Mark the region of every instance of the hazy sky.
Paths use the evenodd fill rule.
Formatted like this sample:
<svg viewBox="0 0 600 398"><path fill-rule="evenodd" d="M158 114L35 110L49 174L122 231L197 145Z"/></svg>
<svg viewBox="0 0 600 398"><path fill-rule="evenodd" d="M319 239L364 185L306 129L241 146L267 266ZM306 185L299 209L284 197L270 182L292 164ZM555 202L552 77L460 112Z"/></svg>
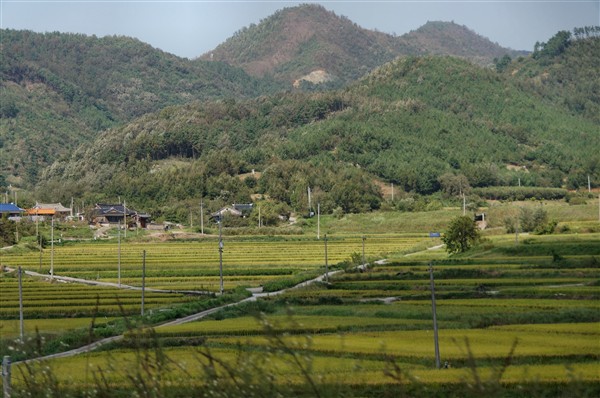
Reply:
<svg viewBox="0 0 600 398"><path fill-rule="evenodd" d="M505 47L531 51L536 41L546 41L560 30L571 30L575 27L600 25L600 0L483 0L479 1L393 0L373 1L367 0L347 1L264 1L242 0L233 1L171 0L146 1L134 0L123 1L117 0L0 0L1 28L27 29L39 32L59 31L101 36L110 35L122 35L134 37L155 47L180 56L193 58L210 51L240 29L253 23L258 23L280 9L304 3L318 3L340 15L344 15L362 27L400 35L418 28L428 21L452 21L465 26Z"/></svg>

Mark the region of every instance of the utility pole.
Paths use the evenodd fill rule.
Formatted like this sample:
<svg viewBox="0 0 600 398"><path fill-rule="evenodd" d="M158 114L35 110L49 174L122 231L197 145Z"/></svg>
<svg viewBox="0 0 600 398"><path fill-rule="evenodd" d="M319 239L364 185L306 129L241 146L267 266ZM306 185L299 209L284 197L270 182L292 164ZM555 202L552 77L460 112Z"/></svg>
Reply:
<svg viewBox="0 0 600 398"><path fill-rule="evenodd" d="M587 176L588 184L588 192L591 193L591 180L589 175Z"/></svg>
<svg viewBox="0 0 600 398"><path fill-rule="evenodd" d="M124 236L126 239L127 235L127 217L126 204L124 199L123 204L124 222L124 227L125 227L124 232Z"/></svg>
<svg viewBox="0 0 600 398"><path fill-rule="evenodd" d="M121 232L120 234L121 228L121 224L119 220L118 225L118 285L120 288L121 284Z"/></svg>
<svg viewBox="0 0 600 398"><path fill-rule="evenodd" d="M19 299L20 331L20 339L21 343L24 343L24 325L23 302L23 296L22 279L22 275L23 271L20 265L18 268L18 279L19 295Z"/></svg>
<svg viewBox="0 0 600 398"><path fill-rule="evenodd" d="M392 181L391 186L391 200L393 203L394 199L394 185Z"/></svg>
<svg viewBox="0 0 600 398"><path fill-rule="evenodd" d="M466 197L464 193L463 194L463 216L467 215L466 214Z"/></svg>
<svg viewBox="0 0 600 398"><path fill-rule="evenodd" d="M3 392L3 396L6 398L11 398L11 363L10 356L3 356L2 367Z"/></svg>
<svg viewBox="0 0 600 398"><path fill-rule="evenodd" d="M320 237L320 203L318 203L317 208L317 238L319 241Z"/></svg>
<svg viewBox="0 0 600 398"><path fill-rule="evenodd" d="M362 260L363 266L365 266L366 268L365 253L365 242L366 238L363 234L362 239Z"/></svg>
<svg viewBox="0 0 600 398"><path fill-rule="evenodd" d="M51 258L50 271L51 279L53 279L54 273L54 216L52 216L51 221Z"/></svg>
<svg viewBox="0 0 600 398"><path fill-rule="evenodd" d="M519 240L519 227L520 229L519 220L519 211L517 211L516 221L515 236L515 244L518 244Z"/></svg>
<svg viewBox="0 0 600 398"><path fill-rule="evenodd" d="M204 230L203 213L203 201L201 200L200 208L201 226L201 234L204 235Z"/></svg>
<svg viewBox="0 0 600 398"><path fill-rule="evenodd" d="M329 283L328 274L328 257L327 244L328 238L327 240L327 236L325 233L324 238L325 257L325 271L326 269L325 275L325 279L326 283Z"/></svg>
<svg viewBox="0 0 600 398"><path fill-rule="evenodd" d="M223 248L224 247L222 239L222 218L221 220L222 214L221 216L220 214L218 223L219 225L219 259L220 269L219 267L220 273L220 291L221 295L222 295L224 291L223 274L223 264L222 260Z"/></svg>
<svg viewBox="0 0 600 398"><path fill-rule="evenodd" d="M141 304L141 315L144 316L144 311L145 291L145 283L146 263L146 252L147 251L143 250L142 272L142 283Z"/></svg>
<svg viewBox="0 0 600 398"><path fill-rule="evenodd" d="M434 346L436 366L437 369L440 369L441 365L439 348L438 331L436 312L435 289L432 264L431 262L429 265L430 283L432 302L433 323L434 333Z"/></svg>

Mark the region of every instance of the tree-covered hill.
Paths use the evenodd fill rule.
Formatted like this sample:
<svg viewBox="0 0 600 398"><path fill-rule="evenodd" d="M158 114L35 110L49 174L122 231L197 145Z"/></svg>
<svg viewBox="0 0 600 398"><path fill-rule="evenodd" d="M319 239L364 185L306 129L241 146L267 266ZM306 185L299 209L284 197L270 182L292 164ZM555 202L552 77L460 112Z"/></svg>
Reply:
<svg viewBox="0 0 600 398"><path fill-rule="evenodd" d="M232 65L240 66L250 74L256 76L273 75L277 80L286 82L290 88L294 81L316 70L323 70L333 77L338 85L357 79L375 67L391 60L401 52L415 54L415 50L396 40L393 36L361 28L347 18L339 16L319 5L302 5L295 7L285 8L264 19L258 24L245 27L209 53L203 55L201 59L222 61Z"/></svg>
<svg viewBox="0 0 600 398"><path fill-rule="evenodd" d="M598 66L600 55L600 26L574 29L574 33L563 31L559 32L545 43L538 43L531 57L509 60L503 68L503 73L522 80L525 87L539 94L546 100L565 107L574 114L583 116L595 122L600 124L600 70Z"/></svg>
<svg viewBox="0 0 600 398"><path fill-rule="evenodd" d="M241 70L216 62L194 62L165 53L137 40L124 37L109 37L99 38L76 34L51 33L41 34L28 31L2 30L0 34L2 55L0 70L2 99L0 114L0 155L1 173L13 179L13 183L36 183L38 169L52 162L56 157L91 139L98 131L174 104L182 104L192 100L225 97L251 97L270 90L270 85L249 76Z"/></svg>
<svg viewBox="0 0 600 398"><path fill-rule="evenodd" d="M417 29L401 36L402 39L419 49L421 53L432 55L449 55L466 58L482 66L487 66L495 58L499 58L507 55L514 58L520 55L526 55L526 52L513 50L504 48L464 26L459 25L453 22L431 21Z"/></svg>
<svg viewBox="0 0 600 398"><path fill-rule="evenodd" d="M508 54L515 57L517 52L500 47L465 27L453 23L431 22L419 29L401 36L387 34L362 28L345 17L337 15L321 6L312 4L282 9L259 23L242 29L218 47L200 58L206 60L217 60L241 67L253 76L273 76L276 80L284 82L289 86L316 70L327 72L329 86L339 86L356 79L375 68L401 55L416 55L439 54L460 56L482 64L490 64L494 58Z"/></svg>
<svg viewBox="0 0 600 398"><path fill-rule="evenodd" d="M308 185L321 203L324 211L354 212L377 208L381 202L381 194L374 183L376 179L392 182L404 191L424 194L450 189L446 183L453 177L472 186L517 185L518 178L523 185L556 187L578 183L581 177L589 174L600 180L598 124L567 112L562 107L544 101L495 71L453 57L408 57L386 64L346 89L325 93L288 93L247 100L225 100L173 106L102 134L93 145L79 148L71 157L55 163L46 173L39 191L54 198L83 197L97 192L106 197L125 196L159 214L203 197L216 204L249 201L251 194L260 193L291 209L306 211ZM262 173L241 180L239 176L254 169Z"/></svg>

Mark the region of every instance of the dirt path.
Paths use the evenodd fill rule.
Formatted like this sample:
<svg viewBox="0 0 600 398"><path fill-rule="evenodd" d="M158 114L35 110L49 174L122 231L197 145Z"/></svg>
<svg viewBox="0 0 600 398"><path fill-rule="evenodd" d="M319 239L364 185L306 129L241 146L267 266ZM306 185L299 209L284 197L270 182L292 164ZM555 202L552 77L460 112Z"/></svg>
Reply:
<svg viewBox="0 0 600 398"><path fill-rule="evenodd" d="M29 276L41 278L48 280L54 280L66 283L75 283L96 286L110 287L120 289L141 291L142 287L138 286L134 286L109 282L104 282L78 278L57 275L51 276L47 274L42 274L37 272L24 270L24 273ZM145 291L149 292L173 294L185 294L206 295L211 294L214 292L206 291L184 290L177 290L157 289L145 287ZM13 272L17 269L5 266L4 266L4 269L8 272Z"/></svg>
<svg viewBox="0 0 600 398"><path fill-rule="evenodd" d="M327 277L343 272L343 270L335 270L301 283L291 288L273 292L262 292L262 289L248 289L252 292L252 296L242 300L206 310L181 318L170 321L153 327L169 326L182 324L195 321L203 318L225 308L242 304L246 302L255 301L260 298L280 295L286 291L307 286L316 282L321 282ZM106 344L122 340L124 336L120 335L102 339L88 345L77 348L72 350L46 356L23 361L14 362L13 364L24 362L68 357L86 353ZM103 286L119 287L117 284L104 282L92 281L81 279L54 275L54 279L75 283L80 283ZM27 275L46 278L50 276L30 271L24 271ZM137 290L141 290L141 288L132 286L121 285L120 288L127 288ZM145 289L149 291L157 291L167 293L176 291L154 290ZM366 265L362 264L357 268L361 269L366 269ZM375 263L383 264L386 260L380 260ZM6 270L13 271L15 270L5 266ZM204 294L207 292L195 292L199 294Z"/></svg>

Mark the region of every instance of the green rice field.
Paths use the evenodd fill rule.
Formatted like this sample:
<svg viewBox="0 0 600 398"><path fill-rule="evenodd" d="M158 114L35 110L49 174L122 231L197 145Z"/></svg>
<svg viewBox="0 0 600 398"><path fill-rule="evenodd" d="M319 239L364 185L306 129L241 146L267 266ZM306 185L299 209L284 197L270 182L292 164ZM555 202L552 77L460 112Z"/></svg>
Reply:
<svg viewBox="0 0 600 398"><path fill-rule="evenodd" d="M469 255L449 257L441 250L426 250L437 243L424 235L369 235L364 243L367 260L386 257L391 260L359 272L354 266L362 254L362 236L331 237L328 241L328 259L331 269L341 270L322 282L226 307L198 320L176 325L161 325L164 320L150 321L171 308L207 303L217 295L219 283L218 254L214 240L181 242L129 243L122 248L122 284L140 286L141 251L147 250L147 287L173 290L169 293L147 292L145 299L151 316L139 319L140 291L65 283L28 277L24 283L25 329L58 335L74 329L90 329L90 324L113 323L125 312L135 322L127 327L123 339L94 352L44 362L53 372L57 388L81 390L111 388L125 396L139 376L152 381L146 386L167 396L191 395L209 386L233 393L243 386L259 385L292 395L311 396L305 388L323 389L323 396L399 396L407 388L416 397L436 390L440 396L560 396L566 385L577 396L596 396L600 391L600 234L523 237L518 245L507 235L492 236ZM303 281L324 271L324 242L300 237L267 239L231 238L225 242L224 261L225 296L241 293L241 289ZM115 243L82 243L55 248L55 274L115 283ZM6 272L0 278L0 327L5 355L18 336L18 298L15 274ZM39 253L7 254L2 254L2 264L38 271ZM433 273L442 370L435 367L430 265ZM18 364L15 368L19 375L36 378L36 365ZM13 385L24 390L27 383L18 376ZM186 294L186 290L206 290L212 294ZM495 392L481 395L480 388Z"/></svg>

